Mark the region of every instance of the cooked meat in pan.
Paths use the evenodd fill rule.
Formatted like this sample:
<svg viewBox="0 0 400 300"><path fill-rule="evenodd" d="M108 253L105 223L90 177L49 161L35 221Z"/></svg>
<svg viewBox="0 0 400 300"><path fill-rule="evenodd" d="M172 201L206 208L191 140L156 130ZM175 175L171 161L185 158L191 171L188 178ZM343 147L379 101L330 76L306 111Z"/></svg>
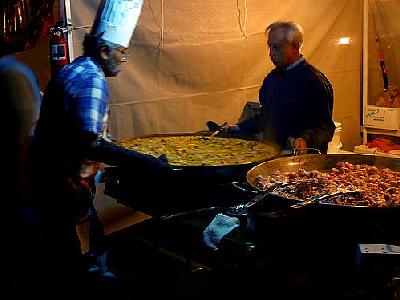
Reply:
<svg viewBox="0 0 400 300"><path fill-rule="evenodd" d="M400 206L400 172L396 172L387 168L383 169L378 169L377 167L364 164L352 164L348 162L338 162L335 168L323 172L317 170L307 171L300 169L296 172L281 172L277 171L271 174L264 176L258 176L256 182L257 186L262 190L273 189L273 193L282 196L286 198L308 200L314 197L325 195L332 195L332 197L328 197L321 201L335 204L355 206L368 206L385 207ZM350 194L342 193L338 193L338 191L358 191L359 193Z"/></svg>

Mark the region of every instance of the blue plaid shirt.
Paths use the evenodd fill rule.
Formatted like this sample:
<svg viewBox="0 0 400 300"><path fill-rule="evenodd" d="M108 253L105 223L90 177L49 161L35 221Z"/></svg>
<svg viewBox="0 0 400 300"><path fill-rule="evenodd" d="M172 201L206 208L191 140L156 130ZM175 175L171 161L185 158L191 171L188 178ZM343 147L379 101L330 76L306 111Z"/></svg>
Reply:
<svg viewBox="0 0 400 300"><path fill-rule="evenodd" d="M103 72L99 65L90 57L83 56L77 58L70 64L66 66L57 74L56 79L60 86L64 86L64 109L79 119L82 127L80 130L92 132L98 135L102 134L105 127L104 121L108 108L108 99L109 95L108 86Z"/></svg>

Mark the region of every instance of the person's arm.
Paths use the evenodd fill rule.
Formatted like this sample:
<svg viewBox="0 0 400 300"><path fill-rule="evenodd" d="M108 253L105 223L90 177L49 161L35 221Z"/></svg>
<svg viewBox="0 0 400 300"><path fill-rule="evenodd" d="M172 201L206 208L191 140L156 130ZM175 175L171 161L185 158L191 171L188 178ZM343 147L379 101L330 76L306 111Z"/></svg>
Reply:
<svg viewBox="0 0 400 300"><path fill-rule="evenodd" d="M105 163L109 165L129 168L131 171L144 171L154 173L165 173L173 171L171 165L164 161L155 157L124 148L116 144L103 139L99 139L92 142L90 146L90 150L88 154L88 158L97 161Z"/></svg>
<svg viewBox="0 0 400 300"><path fill-rule="evenodd" d="M227 124L222 127L222 132L229 134L245 135L249 136L255 134L259 132L258 128L259 118L258 114L252 117L245 120L237 124Z"/></svg>
<svg viewBox="0 0 400 300"><path fill-rule="evenodd" d="M107 103L108 91L105 81L97 77L88 77L80 87L80 91L75 99L74 114L78 118L79 130L79 141L77 144L81 146L85 157L92 160L120 167L126 167L133 171L159 172L163 171L167 172L173 169L168 163L149 155L142 154L138 152L126 149L104 139L97 138L104 127L104 117L107 113ZM90 92L95 89L97 92Z"/></svg>
<svg viewBox="0 0 400 300"><path fill-rule="evenodd" d="M247 135L257 134L257 133L261 132L260 125L260 117L261 113L259 112L254 115L254 116L243 121L237 124L236 125L238 130L245 133Z"/></svg>
<svg viewBox="0 0 400 300"><path fill-rule="evenodd" d="M309 83L305 97L307 104L304 113L305 116L309 121L310 126L304 132L301 137L306 143L307 147L316 148L320 150L323 154L327 152L328 144L332 139L335 128L334 122L332 120L333 96L333 91L331 85L324 75L320 74L320 78L316 77L312 80Z"/></svg>

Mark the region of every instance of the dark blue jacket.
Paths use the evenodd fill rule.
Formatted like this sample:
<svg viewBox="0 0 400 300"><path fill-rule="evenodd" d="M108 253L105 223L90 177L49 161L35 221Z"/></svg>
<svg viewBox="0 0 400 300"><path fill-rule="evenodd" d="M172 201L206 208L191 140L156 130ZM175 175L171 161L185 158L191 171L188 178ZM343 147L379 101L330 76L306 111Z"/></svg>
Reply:
<svg viewBox="0 0 400 300"><path fill-rule="evenodd" d="M261 107L259 114L238 124L241 131L249 135L263 132L264 140L276 144L282 150L288 148L287 141L289 137L296 138L302 138L306 140L307 146L319 149L323 153L327 152L328 144L332 139L335 128L334 122L332 120L333 98L333 90L331 84L324 74L305 60L303 60L296 66L289 70L273 69L266 77L259 92L259 99Z"/></svg>

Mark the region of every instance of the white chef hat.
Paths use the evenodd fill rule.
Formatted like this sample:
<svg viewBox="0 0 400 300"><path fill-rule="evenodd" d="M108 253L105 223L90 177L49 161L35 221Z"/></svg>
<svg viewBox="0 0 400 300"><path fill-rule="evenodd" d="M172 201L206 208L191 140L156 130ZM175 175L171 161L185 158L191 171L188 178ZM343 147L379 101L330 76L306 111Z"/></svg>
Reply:
<svg viewBox="0 0 400 300"><path fill-rule="evenodd" d="M112 43L127 47L129 46L129 43L140 15L143 3L143 0L102 0L97 11L96 18L95 18L91 32L94 35L99 36L103 39Z"/></svg>

